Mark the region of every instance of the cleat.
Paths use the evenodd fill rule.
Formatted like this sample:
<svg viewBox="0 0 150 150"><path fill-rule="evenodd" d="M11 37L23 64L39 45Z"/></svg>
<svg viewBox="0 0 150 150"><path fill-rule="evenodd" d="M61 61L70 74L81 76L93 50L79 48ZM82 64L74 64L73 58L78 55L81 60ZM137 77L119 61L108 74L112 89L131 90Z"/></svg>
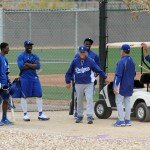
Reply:
<svg viewBox="0 0 150 150"><path fill-rule="evenodd" d="M46 121L50 119L51 118L49 118L44 114L42 113L39 117L38 115L38 119L42 121Z"/></svg>
<svg viewBox="0 0 150 150"><path fill-rule="evenodd" d="M93 117L91 116L89 117L87 117L87 123L89 124L93 124Z"/></svg>
<svg viewBox="0 0 150 150"><path fill-rule="evenodd" d="M83 117L79 116L78 116L75 122L76 123L82 123Z"/></svg>
<svg viewBox="0 0 150 150"><path fill-rule="evenodd" d="M126 123L125 125L125 121L123 121L117 120L115 124L114 123L114 127L125 127Z"/></svg>
<svg viewBox="0 0 150 150"><path fill-rule="evenodd" d="M131 120L125 120L125 125L127 126L131 126Z"/></svg>
<svg viewBox="0 0 150 150"><path fill-rule="evenodd" d="M10 121L6 118L4 121L2 118L1 122L5 125L14 125L14 123Z"/></svg>
<svg viewBox="0 0 150 150"><path fill-rule="evenodd" d="M0 121L0 126L4 126L4 123Z"/></svg>
<svg viewBox="0 0 150 150"><path fill-rule="evenodd" d="M26 112L23 117L23 120L27 122L31 120L30 119L27 114Z"/></svg>

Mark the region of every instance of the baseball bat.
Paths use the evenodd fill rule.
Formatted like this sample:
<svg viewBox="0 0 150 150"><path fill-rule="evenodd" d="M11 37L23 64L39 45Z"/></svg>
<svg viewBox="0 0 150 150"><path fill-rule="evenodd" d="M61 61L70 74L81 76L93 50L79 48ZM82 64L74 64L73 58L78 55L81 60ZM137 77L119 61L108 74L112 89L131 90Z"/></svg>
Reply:
<svg viewBox="0 0 150 150"><path fill-rule="evenodd" d="M15 116L13 104L13 98L10 96L11 109L11 114L12 120L15 124L16 119L15 121Z"/></svg>
<svg viewBox="0 0 150 150"><path fill-rule="evenodd" d="M150 70L140 65L138 66L144 69L144 70L150 72Z"/></svg>

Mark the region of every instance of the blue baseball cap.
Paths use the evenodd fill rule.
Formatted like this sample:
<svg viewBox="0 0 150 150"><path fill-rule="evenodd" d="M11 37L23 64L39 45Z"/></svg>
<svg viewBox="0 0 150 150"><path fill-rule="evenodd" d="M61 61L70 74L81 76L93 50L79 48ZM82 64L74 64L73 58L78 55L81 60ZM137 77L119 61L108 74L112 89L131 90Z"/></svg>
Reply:
<svg viewBox="0 0 150 150"><path fill-rule="evenodd" d="M30 45L34 45L34 44L31 40L27 40L24 42L24 46Z"/></svg>
<svg viewBox="0 0 150 150"><path fill-rule="evenodd" d="M121 50L126 51L130 51L130 45L126 44L124 44L121 46Z"/></svg>
<svg viewBox="0 0 150 150"><path fill-rule="evenodd" d="M79 52L87 52L87 48L84 46L80 46L79 48Z"/></svg>

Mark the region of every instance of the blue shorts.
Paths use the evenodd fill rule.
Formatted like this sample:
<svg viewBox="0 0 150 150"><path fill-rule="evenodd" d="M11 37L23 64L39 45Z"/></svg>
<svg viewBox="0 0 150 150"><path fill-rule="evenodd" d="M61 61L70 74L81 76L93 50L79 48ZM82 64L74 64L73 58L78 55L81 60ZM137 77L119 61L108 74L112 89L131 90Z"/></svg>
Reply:
<svg viewBox="0 0 150 150"><path fill-rule="evenodd" d="M22 78L20 79L21 83L21 97L24 97L22 98L27 97L42 97L42 90L40 82L38 78L36 79L31 80L33 79L26 79Z"/></svg>
<svg viewBox="0 0 150 150"><path fill-rule="evenodd" d="M10 96L11 95L7 92L2 90L0 90L0 99L4 101L8 101Z"/></svg>

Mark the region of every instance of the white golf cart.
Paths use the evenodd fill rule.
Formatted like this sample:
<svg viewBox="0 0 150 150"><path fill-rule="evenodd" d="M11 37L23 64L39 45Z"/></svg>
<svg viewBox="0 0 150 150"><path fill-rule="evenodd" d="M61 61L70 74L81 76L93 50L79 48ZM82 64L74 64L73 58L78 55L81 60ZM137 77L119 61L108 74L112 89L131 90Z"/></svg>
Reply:
<svg viewBox="0 0 150 150"><path fill-rule="evenodd" d="M146 122L150 121L150 91L149 87L150 81L150 66L145 62L143 54L143 50L141 50L141 72L141 76L140 80L135 80L134 86L134 90L131 101L132 114L131 115L132 117L136 117L137 120L142 122ZM99 119L106 119L110 117L112 113L112 110L116 110L115 95L113 91L113 82L109 83L111 84L105 86L100 92L100 99L95 104L94 110L96 115ZM120 48L122 44L128 44L132 47L130 48L141 48L141 42L125 42L121 43L111 43L107 44L107 54L109 48ZM143 67L147 72L148 73L142 73ZM150 46L150 42L145 42L149 45L147 46ZM144 68L143 65L144 64L147 68Z"/></svg>

